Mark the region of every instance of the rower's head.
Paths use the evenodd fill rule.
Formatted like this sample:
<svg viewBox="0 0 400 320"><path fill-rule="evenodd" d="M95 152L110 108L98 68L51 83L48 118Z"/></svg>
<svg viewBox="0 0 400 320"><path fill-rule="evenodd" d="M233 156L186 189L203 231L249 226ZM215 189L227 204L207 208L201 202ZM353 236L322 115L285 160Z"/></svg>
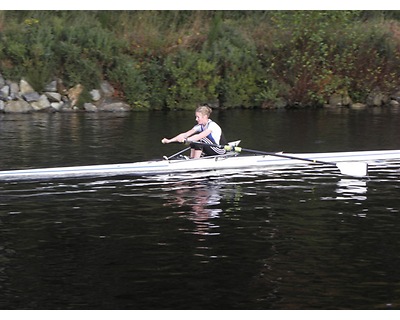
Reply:
<svg viewBox="0 0 400 320"><path fill-rule="evenodd" d="M212 111L211 107L207 104L201 104L203 105L199 105L196 110L196 113L201 113L203 115L207 115L209 118L210 116L212 112Z"/></svg>
<svg viewBox="0 0 400 320"><path fill-rule="evenodd" d="M212 110L207 104L204 104L197 107L195 112L196 120L199 124L205 125L210 117Z"/></svg>

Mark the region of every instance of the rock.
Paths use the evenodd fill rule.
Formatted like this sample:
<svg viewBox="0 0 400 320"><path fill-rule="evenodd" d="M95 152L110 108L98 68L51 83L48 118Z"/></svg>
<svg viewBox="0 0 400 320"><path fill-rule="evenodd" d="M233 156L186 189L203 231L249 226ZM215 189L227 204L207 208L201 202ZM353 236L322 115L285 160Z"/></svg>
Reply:
<svg viewBox="0 0 400 320"><path fill-rule="evenodd" d="M388 101L388 97L382 93L378 91L374 91L370 93L367 98L366 103L368 106L372 106L374 107L378 106L378 107L383 105L387 103Z"/></svg>
<svg viewBox="0 0 400 320"><path fill-rule="evenodd" d="M131 107L127 104L123 102L113 102L111 103L105 103L98 107L99 112L100 111L111 112L126 112L131 111Z"/></svg>
<svg viewBox="0 0 400 320"><path fill-rule="evenodd" d="M335 93L331 95L329 99L329 106L333 106L334 107L338 106L342 106L342 95L337 93Z"/></svg>
<svg viewBox="0 0 400 320"><path fill-rule="evenodd" d="M0 111L3 112L5 107L5 105L4 101L0 100Z"/></svg>
<svg viewBox="0 0 400 320"><path fill-rule="evenodd" d="M0 90L0 99L3 100L7 100L8 96L9 98L10 91L10 87L8 85L4 85Z"/></svg>
<svg viewBox="0 0 400 320"><path fill-rule="evenodd" d="M101 99L101 95L99 90L95 89L94 89L91 91L90 92L93 102L94 100L95 102L100 100Z"/></svg>
<svg viewBox="0 0 400 320"><path fill-rule="evenodd" d="M350 108L353 109L365 109L367 107L366 104L360 103L355 103L351 104Z"/></svg>
<svg viewBox="0 0 400 320"><path fill-rule="evenodd" d="M400 102L396 100L390 100L390 106L395 107L396 107L400 106Z"/></svg>
<svg viewBox="0 0 400 320"><path fill-rule="evenodd" d="M62 105L60 111L65 112L75 112L77 108L76 108L71 105L71 101L67 99L62 99L61 104L62 102Z"/></svg>
<svg viewBox="0 0 400 320"><path fill-rule="evenodd" d="M32 111L33 111L33 109L31 105L27 102L23 100L12 100L14 101L9 101L5 103L4 112L7 113L28 113Z"/></svg>
<svg viewBox="0 0 400 320"><path fill-rule="evenodd" d="M49 92L57 92L57 81L55 80L53 81L52 81L48 84L45 86L44 91Z"/></svg>
<svg viewBox="0 0 400 320"><path fill-rule="evenodd" d="M0 75L0 88L1 88L6 85L6 82L3 76L2 75L1 73Z"/></svg>
<svg viewBox="0 0 400 320"><path fill-rule="evenodd" d="M9 85L10 90L10 94L9 96L12 100L20 98L19 89L19 85L15 82L10 82Z"/></svg>
<svg viewBox="0 0 400 320"><path fill-rule="evenodd" d="M84 103L84 110L88 112L96 112L98 111L96 106L91 103Z"/></svg>
<svg viewBox="0 0 400 320"><path fill-rule="evenodd" d="M62 97L60 93L56 92L46 92L44 93L50 102L60 102Z"/></svg>
<svg viewBox="0 0 400 320"><path fill-rule="evenodd" d="M334 107L350 106L352 102L352 101L347 92L343 93L335 93L330 96L329 101L329 106Z"/></svg>
<svg viewBox="0 0 400 320"><path fill-rule="evenodd" d="M63 108L64 104L64 102L52 102L51 101L50 106L57 111L59 111Z"/></svg>
<svg viewBox="0 0 400 320"><path fill-rule="evenodd" d="M112 97L114 94L115 90L108 81L103 81L100 85L100 90L103 96L108 97Z"/></svg>
<svg viewBox="0 0 400 320"><path fill-rule="evenodd" d="M65 86L62 80L63 79L57 79L56 82L56 92L61 93L59 94L65 95L69 92L68 91Z"/></svg>
<svg viewBox="0 0 400 320"><path fill-rule="evenodd" d="M398 90L394 92L390 97L391 99L396 101L399 102L400 102L400 90Z"/></svg>
<svg viewBox="0 0 400 320"><path fill-rule="evenodd" d="M68 90L68 97L71 102L71 106L73 107L77 105L79 98L83 90L83 86L80 84L77 85L73 87Z"/></svg>
<svg viewBox="0 0 400 320"><path fill-rule="evenodd" d="M46 96L47 95L41 95L39 99L38 100L31 103L32 108L36 111L41 111L41 110L49 108L51 105L49 101Z"/></svg>
<svg viewBox="0 0 400 320"><path fill-rule="evenodd" d="M345 106L350 106L352 103L352 101L349 95L347 93L343 95L342 98L342 104Z"/></svg>
<svg viewBox="0 0 400 320"><path fill-rule="evenodd" d="M40 95L36 92L30 92L28 93L23 93L22 96L26 101L30 103L30 102L34 102L39 100L40 99Z"/></svg>
<svg viewBox="0 0 400 320"><path fill-rule="evenodd" d="M35 92L35 90L33 88L26 80L22 79L21 79L19 84L21 95L29 94Z"/></svg>

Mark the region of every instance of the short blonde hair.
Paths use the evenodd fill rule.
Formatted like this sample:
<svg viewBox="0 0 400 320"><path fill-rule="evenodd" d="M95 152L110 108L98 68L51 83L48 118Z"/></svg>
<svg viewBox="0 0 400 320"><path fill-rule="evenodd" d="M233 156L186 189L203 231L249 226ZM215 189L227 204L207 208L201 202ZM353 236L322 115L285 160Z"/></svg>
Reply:
<svg viewBox="0 0 400 320"><path fill-rule="evenodd" d="M201 105L197 107L196 112L198 112L204 115L207 115L209 118L212 112L212 109L206 104L203 105Z"/></svg>

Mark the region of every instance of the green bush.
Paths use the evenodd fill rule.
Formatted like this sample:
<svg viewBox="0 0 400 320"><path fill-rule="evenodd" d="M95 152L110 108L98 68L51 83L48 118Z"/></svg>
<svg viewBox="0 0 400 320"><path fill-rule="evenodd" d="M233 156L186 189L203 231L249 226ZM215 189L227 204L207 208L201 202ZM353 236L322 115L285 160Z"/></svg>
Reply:
<svg viewBox="0 0 400 320"><path fill-rule="evenodd" d="M256 98L265 77L257 53L256 48L253 42L247 40L231 26L222 25L220 21L220 17L216 17L216 21L210 31L210 35L207 42L204 44L203 53L208 56L210 61L215 65L216 73L220 79L217 84L216 89L218 92L218 98L219 102L222 107L240 106L248 108L254 106L256 102Z"/></svg>
<svg viewBox="0 0 400 320"><path fill-rule="evenodd" d="M363 102L370 91L379 90L387 94L399 87L400 61L400 17L398 13L389 11L295 11L0 11L0 71L5 78L13 80L25 78L39 91L49 81L59 76L69 88L81 83L87 90L97 87L100 81L108 79L132 107L140 109L193 109L199 102L209 102L224 108L242 107L247 108L272 105L283 99L291 106L319 106L324 104L333 93L347 93L356 101Z"/></svg>
<svg viewBox="0 0 400 320"><path fill-rule="evenodd" d="M185 51L181 50L176 54L168 56L165 61L167 93L166 98L166 106L171 109L193 109L196 104L200 102L211 101L213 102L217 100L216 86L219 80L215 73L215 64L206 60L200 53Z"/></svg>
<svg viewBox="0 0 400 320"><path fill-rule="evenodd" d="M392 44L397 43L376 20L365 22L360 20L361 12L357 11L294 11L292 12L280 12L274 15L275 31L273 42L273 50L276 54L273 72L280 83L286 83L290 89L287 95L290 104L311 105L321 105L327 102L329 96L336 92L341 93L347 92L356 100L364 99L368 93L375 88L379 88L384 92L389 92L399 85L392 75L399 72L398 55L398 49Z"/></svg>
<svg viewBox="0 0 400 320"><path fill-rule="evenodd" d="M115 68L110 69L108 73L111 81L116 85L123 94L127 102L132 106L136 108L149 108L150 106L148 101L148 97L150 93L148 88L142 71L140 63L132 59L128 56L121 56L115 63Z"/></svg>

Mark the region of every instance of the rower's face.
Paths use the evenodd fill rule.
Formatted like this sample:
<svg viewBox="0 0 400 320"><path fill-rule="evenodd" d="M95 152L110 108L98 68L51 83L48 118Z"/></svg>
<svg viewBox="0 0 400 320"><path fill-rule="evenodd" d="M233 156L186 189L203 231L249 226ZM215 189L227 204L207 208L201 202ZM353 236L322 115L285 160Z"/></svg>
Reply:
<svg viewBox="0 0 400 320"><path fill-rule="evenodd" d="M207 115L205 115L199 112L196 112L195 115L196 120L198 124L203 125L207 124L208 119Z"/></svg>

